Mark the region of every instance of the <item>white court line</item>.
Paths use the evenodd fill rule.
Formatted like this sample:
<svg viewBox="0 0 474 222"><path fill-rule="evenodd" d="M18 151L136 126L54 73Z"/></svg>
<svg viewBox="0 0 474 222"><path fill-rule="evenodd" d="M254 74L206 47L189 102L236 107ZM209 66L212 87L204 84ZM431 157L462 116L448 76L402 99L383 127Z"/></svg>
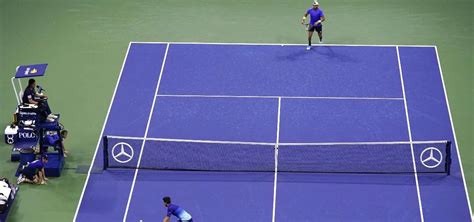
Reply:
<svg viewBox="0 0 474 222"><path fill-rule="evenodd" d="M278 167L278 151L280 132L280 126L281 106L281 98L278 98L277 127L276 137L275 152L275 163L274 182L273 199L272 218L272 222L275 222L276 218L276 205L277 191L277 187Z"/></svg>
<svg viewBox="0 0 474 222"><path fill-rule="evenodd" d="M135 169L135 172L130 192L125 211L124 215L123 220L125 222L127 217L129 208L132 199L135 183L136 185L136 180L139 169L138 169L140 165L143 152L145 148L145 143L146 143L145 139L147 138L149 128L154 111L154 109L156 101L157 96L154 96L153 99L152 105L150 111L148 120L144 136L144 140L143 140L139 156L137 165L137 169ZM159 76L159 78L154 95L156 95L158 92L164 69L167 57L170 44L167 44L166 50L164 56L162 63L161 70Z"/></svg>
<svg viewBox="0 0 474 222"><path fill-rule="evenodd" d="M322 97L300 96L257 96L249 95L251 96L239 95L201 95L195 94L197 95L189 94L158 94L157 97L174 97L197 98L246 98L269 99L316 99L339 100L398 100L403 101L403 98L391 97Z"/></svg>
<svg viewBox="0 0 474 222"><path fill-rule="evenodd" d="M133 140L157 141L170 142L185 142L202 143L223 144L238 144L259 145L266 145L273 146L276 144L272 143L259 142L243 141L227 141L207 140L201 140L185 139L165 138L151 138L149 137L145 138L141 137L137 137L119 136L109 135L108 138L116 139Z"/></svg>
<svg viewBox="0 0 474 222"><path fill-rule="evenodd" d="M402 141L382 142L336 142L306 143L279 143L280 146L309 146L313 145L318 146L330 146L335 145L333 146L341 145L345 145L349 146L356 145L400 145L421 144L433 144L446 143L449 141L443 141L439 140L441 141L411 141L413 142L407 141Z"/></svg>
<svg viewBox="0 0 474 222"><path fill-rule="evenodd" d="M409 116L408 107L406 97L404 82L403 75L402 67L400 58L399 49L400 48L396 47L397 56L399 68L400 76L401 83L404 101L405 110L409 140L411 142L413 142L412 138L410 121ZM412 157L413 164L414 174L418 199L419 208L421 220L421 222L425 221L424 220L424 218L422 204L418 179L416 164L415 159L413 144L412 143L410 144Z"/></svg>
<svg viewBox="0 0 474 222"><path fill-rule="evenodd" d="M229 43L207 42L146 42L136 41L132 41L129 43L136 44L189 44L210 45L252 45L259 46L259 45L263 46L267 45L272 46L272 45L281 46L305 46L308 44L294 43ZM409 47L436 47L433 45L388 45L380 44L382 45L360 44L317 44L316 47L321 46L339 46L360 47L394 47L398 46Z"/></svg>
<svg viewBox="0 0 474 222"><path fill-rule="evenodd" d="M116 86L115 87L114 92L110 101L108 109L107 114L103 123L103 124L100 136L98 140L97 144L88 172L79 201L77 206L73 220L74 221L76 221L78 214L83 198L86 189L88 184L92 168L95 161L100 144L105 128L106 124L108 120L109 114L111 110L114 99L120 82L124 67L127 60L127 59L131 45L131 43L129 43L123 63L120 72L119 76L116 82Z"/></svg>
<svg viewBox="0 0 474 222"><path fill-rule="evenodd" d="M455 142L456 149L457 155L459 161L461 173L465 191L466 198L468 203L469 213L471 217L471 221L473 221L472 209L469 197L469 195L464 174L462 162L459 150L458 148L459 144L458 144L453 121L451 112L448 99L447 92L445 85L444 78L442 70L438 52L437 47L435 47L435 51L436 53L439 70L442 83L443 87L444 94L448 111L451 126Z"/></svg>

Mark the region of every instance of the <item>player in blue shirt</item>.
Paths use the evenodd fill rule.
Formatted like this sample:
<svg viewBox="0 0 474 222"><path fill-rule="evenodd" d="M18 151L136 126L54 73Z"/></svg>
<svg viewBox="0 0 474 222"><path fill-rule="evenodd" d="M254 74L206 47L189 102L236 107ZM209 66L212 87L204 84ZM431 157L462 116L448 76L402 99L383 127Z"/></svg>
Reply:
<svg viewBox="0 0 474 222"><path fill-rule="evenodd" d="M167 209L167 215L164 217L163 222L169 222L170 220L171 215L173 215L177 217L179 222L193 222L191 215L182 208L176 205L172 204L171 203L171 198L167 196L163 198L164 205Z"/></svg>
<svg viewBox="0 0 474 222"><path fill-rule="evenodd" d="M68 152L64 144L64 140L66 139L68 135L68 131L66 130L61 130L60 133L60 135L56 134L48 134L48 132L44 138L49 145L57 147L61 149L62 149L64 158L65 157L69 157L67 156ZM46 150L42 151L44 152L48 151Z"/></svg>
<svg viewBox="0 0 474 222"><path fill-rule="evenodd" d="M309 8L304 15L301 22L303 25L308 15L310 15L310 20L308 30L307 28L308 34L308 43L307 50L311 50L311 41L314 31L317 31L319 38L321 44L323 38L322 33L322 22L325 21L325 16L323 10L319 8L319 3L315 0L312 5L312 8Z"/></svg>
<svg viewBox="0 0 474 222"><path fill-rule="evenodd" d="M18 179L18 184L25 182L33 184L45 184L47 183L45 182L49 180L45 177L44 168L45 165L48 161L48 157L44 154L41 158L32 162L28 163L22 167L21 173Z"/></svg>

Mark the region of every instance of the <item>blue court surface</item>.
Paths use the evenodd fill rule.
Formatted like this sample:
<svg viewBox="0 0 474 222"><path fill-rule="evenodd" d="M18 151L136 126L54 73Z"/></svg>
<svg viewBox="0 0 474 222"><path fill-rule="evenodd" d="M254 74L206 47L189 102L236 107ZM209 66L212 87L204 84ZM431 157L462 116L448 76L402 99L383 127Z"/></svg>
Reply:
<svg viewBox="0 0 474 222"><path fill-rule="evenodd" d="M470 208L446 96L436 46L386 46L320 45L307 52L304 45L197 43L137 43L130 43L89 174L75 216L75 221L161 221L166 212L161 197L171 195L173 202L188 210L196 222L289 221L471 221ZM425 146L416 141L451 141L451 173L429 173L438 162L424 162ZM133 169L113 168L103 170L104 156L102 136L117 136L109 145L119 144L122 137L127 142L128 156L107 156L111 165L128 164ZM219 162L208 167L244 169L236 172L183 170L179 171L142 169L157 164L174 166L174 162L192 167L209 159ZM329 145L360 144L334 149L320 148L320 153L298 144ZM302 171L313 166L326 173L291 172L295 165ZM371 148L369 144L409 144L405 147L384 145L382 150ZM261 172L245 172L248 165L259 165ZM374 170L385 174L343 172L359 170L363 172ZM156 147L156 140L169 145ZM441 158L449 159L445 152L439 152ZM279 147L278 156L274 155L275 147ZM178 147L180 143L189 143L185 147ZM407 170L412 173L392 173ZM313 165L304 164L312 161Z"/></svg>

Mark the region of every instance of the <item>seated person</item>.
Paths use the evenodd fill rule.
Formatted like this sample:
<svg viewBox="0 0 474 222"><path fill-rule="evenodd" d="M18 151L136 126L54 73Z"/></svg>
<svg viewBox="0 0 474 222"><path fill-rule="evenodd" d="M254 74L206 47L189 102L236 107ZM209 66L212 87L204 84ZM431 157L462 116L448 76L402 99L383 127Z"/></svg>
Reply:
<svg viewBox="0 0 474 222"><path fill-rule="evenodd" d="M67 157L68 151L67 151L65 146L64 145L64 140L67 138L68 132L67 130L61 130L60 133L60 135L54 134L51 135L47 134L45 138L49 144L55 147L60 147L58 148L62 149L64 157Z"/></svg>
<svg viewBox="0 0 474 222"><path fill-rule="evenodd" d="M22 102L28 104L34 104L38 106L39 113L41 118L41 120L46 120L52 122L57 118L59 118L55 115L53 115L51 111L47 102L47 96L43 95L37 93L35 89L36 85L36 81L33 79L29 79L28 84L28 86L23 93Z"/></svg>
<svg viewBox="0 0 474 222"><path fill-rule="evenodd" d="M48 158L47 155L43 155L40 159L34 161L23 166L22 167L21 173L18 179L17 185L18 184L20 184L24 182L34 184L47 184L48 178L46 178L44 171L44 167L47 162L48 162Z"/></svg>

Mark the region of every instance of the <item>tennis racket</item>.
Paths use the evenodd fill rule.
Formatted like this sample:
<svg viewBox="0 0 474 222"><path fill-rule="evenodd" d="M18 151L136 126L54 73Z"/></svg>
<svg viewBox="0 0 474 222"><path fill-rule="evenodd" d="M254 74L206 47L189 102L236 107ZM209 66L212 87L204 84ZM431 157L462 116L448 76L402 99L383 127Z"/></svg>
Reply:
<svg viewBox="0 0 474 222"><path fill-rule="evenodd" d="M310 30L311 26L309 23L305 23L303 24L302 24L305 30L308 31Z"/></svg>

